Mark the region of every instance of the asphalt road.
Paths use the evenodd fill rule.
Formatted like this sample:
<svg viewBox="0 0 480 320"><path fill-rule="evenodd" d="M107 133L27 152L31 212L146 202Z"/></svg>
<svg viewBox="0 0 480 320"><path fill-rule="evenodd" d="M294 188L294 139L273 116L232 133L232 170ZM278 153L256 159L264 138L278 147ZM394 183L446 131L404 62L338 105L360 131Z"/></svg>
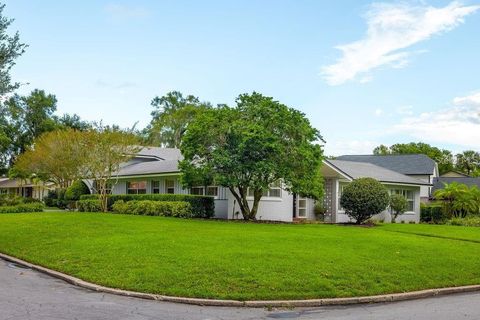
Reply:
<svg viewBox="0 0 480 320"><path fill-rule="evenodd" d="M242 308L204 307L152 301L100 293L78 288L62 281L29 269L25 269L0 259L0 320L10 319L27 320L85 319L100 320L113 319L117 320L126 319L145 320L160 319L164 320L173 319L201 319L205 320L222 319L329 319L342 320L353 319L357 320L368 319L396 320L411 319L419 320L428 319L442 320L473 319L480 319L480 293L455 295L404 302L343 307L301 308L289 310L273 310Z"/></svg>

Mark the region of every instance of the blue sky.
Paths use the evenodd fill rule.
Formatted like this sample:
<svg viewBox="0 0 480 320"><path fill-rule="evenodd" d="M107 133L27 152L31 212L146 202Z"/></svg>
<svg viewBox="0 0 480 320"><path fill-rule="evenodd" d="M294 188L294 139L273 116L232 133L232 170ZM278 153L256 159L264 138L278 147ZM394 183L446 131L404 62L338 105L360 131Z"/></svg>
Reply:
<svg viewBox="0 0 480 320"><path fill-rule="evenodd" d="M12 29L19 30L22 40L30 45L13 70L14 80L30 83L19 90L23 94L39 87L58 96L58 113L76 113L86 120L101 120L129 127L138 121L141 128L149 122L152 98L172 90L194 95L211 102L232 104L238 94L255 90L303 111L326 139L326 154L368 153L379 143L390 144L398 142L423 141L457 151L469 148L480 149L480 1L413 1L403 2L274 0L254 1L100 1L6 0L5 14L15 19Z"/></svg>

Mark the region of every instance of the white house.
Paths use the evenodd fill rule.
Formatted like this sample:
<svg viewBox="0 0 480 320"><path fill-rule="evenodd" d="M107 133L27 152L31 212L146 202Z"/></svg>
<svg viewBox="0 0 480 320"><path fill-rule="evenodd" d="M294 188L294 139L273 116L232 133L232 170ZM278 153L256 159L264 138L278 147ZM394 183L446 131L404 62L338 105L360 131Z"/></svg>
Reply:
<svg viewBox="0 0 480 320"><path fill-rule="evenodd" d="M179 149L150 147L145 148L137 154L135 158L123 165L112 183L113 187L111 191L114 194L163 194L167 193L182 194L207 195L214 197L215 201L215 217L225 219L242 219L239 207L235 199L228 189L220 186L196 187L188 189L181 188L180 179L181 174L178 168L178 162L182 157ZM337 223L349 221L339 203L343 187L355 179L363 177L371 177L376 179L386 186L391 193L400 193L408 199L409 210L397 220L418 222L420 218L420 201L423 190L429 191L431 187L430 178L406 174L380 165L362 161L338 160L325 160L322 167L322 171L325 182L325 193L323 204L327 212L324 219L328 222ZM314 208L315 200L292 194L282 188L281 184L272 185L260 201L257 219L289 222L302 219L315 220ZM387 210L374 218L390 222L390 214ZM418 162L406 163L402 164L405 168L410 165L416 169ZM380 156L381 159L388 160L387 156ZM412 157L412 159L424 159L421 157Z"/></svg>
<svg viewBox="0 0 480 320"><path fill-rule="evenodd" d="M0 195L12 195L41 200L48 194L48 191L54 189L53 183L34 182L28 179L27 180L17 179L4 178L0 178Z"/></svg>

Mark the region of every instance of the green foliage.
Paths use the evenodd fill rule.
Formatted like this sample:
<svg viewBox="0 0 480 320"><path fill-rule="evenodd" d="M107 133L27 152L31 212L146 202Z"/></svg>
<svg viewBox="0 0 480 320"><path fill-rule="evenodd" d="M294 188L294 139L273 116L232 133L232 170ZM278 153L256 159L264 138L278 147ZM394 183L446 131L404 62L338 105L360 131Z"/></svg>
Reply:
<svg viewBox="0 0 480 320"><path fill-rule="evenodd" d="M320 173L323 154L321 144L322 138L317 130L311 126L304 114L256 92L249 94L242 94L237 98L235 107L222 106L202 112L189 124L180 148L185 159L179 165L183 173L181 182L187 187L214 184L226 187L233 193L245 220L255 220L260 199L269 186L276 183L282 183L282 187L292 192L317 199L321 198L323 191L323 184ZM247 198L249 188L253 195L253 204L248 203Z"/></svg>
<svg viewBox="0 0 480 320"><path fill-rule="evenodd" d="M173 202L169 201L136 200L125 202L123 200L119 200L113 204L112 209L115 213L139 215L160 216L168 216L185 218L189 218L193 217L192 207L190 203L183 201L177 201Z"/></svg>
<svg viewBox="0 0 480 320"><path fill-rule="evenodd" d="M102 210L100 200L96 199L83 199L85 200L81 200L77 201L77 208L79 212L101 212Z"/></svg>
<svg viewBox="0 0 480 320"><path fill-rule="evenodd" d="M125 202L135 201L133 200L141 201L150 200L148 201L181 202L188 202L191 207L192 217L201 218L210 218L214 216L215 209L214 204L214 198L207 196L186 195L178 194L150 194L136 195L125 194L121 195L108 195L108 207L111 211L113 204L121 200ZM92 195L84 195L80 197L81 200L92 199L99 199L98 195L94 194Z"/></svg>
<svg viewBox="0 0 480 320"><path fill-rule="evenodd" d="M36 212L42 212L44 208L44 204L37 202L33 202L35 203L23 203L11 206L0 206L0 213L17 213Z"/></svg>
<svg viewBox="0 0 480 320"><path fill-rule="evenodd" d="M44 202L47 207L56 207L58 198L57 190L49 190L47 194L43 199Z"/></svg>
<svg viewBox="0 0 480 320"><path fill-rule="evenodd" d="M425 223L442 224L447 220L447 218L445 214L445 211L441 205L435 204L427 204L429 205L422 204L421 207L420 221Z"/></svg>
<svg viewBox="0 0 480 320"><path fill-rule="evenodd" d="M361 224L375 215L380 213L386 209L389 203L389 195L386 187L376 180L372 178L361 178L355 180L347 185L344 189L340 200L340 204L344 208L347 215L355 220L357 224Z"/></svg>
<svg viewBox="0 0 480 320"><path fill-rule="evenodd" d="M23 197L22 197L15 195L0 195L0 206L13 206L24 203L23 202Z"/></svg>
<svg viewBox="0 0 480 320"><path fill-rule="evenodd" d="M445 213L447 217L458 217L462 218L469 214L480 214L480 189L475 186L469 187L464 184L454 182L451 183L446 183L443 189L439 189L435 191L434 196L436 199L442 201Z"/></svg>
<svg viewBox="0 0 480 320"><path fill-rule="evenodd" d="M327 210L324 205L322 201L316 201L315 204L314 208L314 212L317 217L322 217L327 211Z"/></svg>
<svg viewBox="0 0 480 320"><path fill-rule="evenodd" d="M155 97L150 104L156 109L151 114L153 118L149 126L145 129L145 133L148 143L165 147L177 148L180 147L181 141L188 125L197 115L206 110L211 108L210 104L205 102L201 102L198 98L192 95L184 96L179 91L172 91L161 97Z"/></svg>
<svg viewBox="0 0 480 320"><path fill-rule="evenodd" d="M392 214L392 222L394 223L399 215L402 215L407 209L408 202L404 196L399 194L392 194L390 197L390 202L389 204L392 211L391 216Z"/></svg>
<svg viewBox="0 0 480 320"><path fill-rule="evenodd" d="M8 18L3 15L3 11L5 7L5 4L0 4L0 56L2 57L0 61L0 95L2 96L18 88L21 84L17 83L12 83L10 73L11 69L15 64L15 60L24 53L27 46L20 42L19 33L15 32L12 36L8 29L11 24L14 20Z"/></svg>
<svg viewBox="0 0 480 320"><path fill-rule="evenodd" d="M476 173L477 170L480 170L480 153L473 150L466 150L468 151L464 151L461 153L456 155L456 166L458 170L467 174L467 175L471 175L475 173Z"/></svg>
<svg viewBox="0 0 480 320"><path fill-rule="evenodd" d="M468 216L464 218L453 218L447 221L446 224L449 225L459 226L476 227L480 227L480 217L478 216Z"/></svg>
<svg viewBox="0 0 480 320"><path fill-rule="evenodd" d="M72 185L67 188L64 196L65 200L75 201L79 200L81 195L90 194L90 191L88 187L83 181L79 180L73 182Z"/></svg>

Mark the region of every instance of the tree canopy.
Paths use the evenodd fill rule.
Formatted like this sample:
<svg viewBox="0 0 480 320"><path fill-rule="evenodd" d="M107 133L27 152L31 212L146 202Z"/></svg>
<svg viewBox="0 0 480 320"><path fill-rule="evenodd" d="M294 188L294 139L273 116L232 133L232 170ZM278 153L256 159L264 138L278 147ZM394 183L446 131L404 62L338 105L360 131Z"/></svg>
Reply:
<svg viewBox="0 0 480 320"><path fill-rule="evenodd" d="M323 184L319 172L323 157L322 146L318 143L323 141L319 131L312 127L303 113L280 103L271 98L255 92L251 94L243 94L236 98L236 107L220 106L216 108L209 108L197 116L188 126L180 148L185 159L179 164L183 174L183 182L185 186L206 185L219 185L228 188L234 196L245 220L255 220L260 199L273 183L281 183L283 187L293 193L297 193L315 198L321 198L323 190Z"/></svg>
<svg viewBox="0 0 480 320"><path fill-rule="evenodd" d="M161 97L155 97L150 104L155 108L151 113L152 119L149 125L145 130L145 135L149 144L157 145L165 147L177 148L180 146L181 140L189 123L201 112L211 108L211 104L206 102L201 102L198 97L191 95L183 96L183 94L177 91L172 91Z"/></svg>
<svg viewBox="0 0 480 320"><path fill-rule="evenodd" d="M35 140L43 134L54 130L71 128L79 130L86 130L92 127L92 124L81 120L77 114L71 115L65 114L61 117L54 114L57 109L57 100L55 95L47 93L43 90L35 89L29 95L23 96L16 94L0 105L0 150L1 154L0 163L0 173L5 173L9 167L13 165L19 155L29 149Z"/></svg>
<svg viewBox="0 0 480 320"><path fill-rule="evenodd" d="M5 5L0 3L0 79L0 96L4 96L6 94L11 92L21 85L17 82L12 82L10 72L15 63L16 59L24 53L27 46L26 44L20 42L19 32L15 32L12 37L8 32L8 29L14 20L4 16L3 12Z"/></svg>

